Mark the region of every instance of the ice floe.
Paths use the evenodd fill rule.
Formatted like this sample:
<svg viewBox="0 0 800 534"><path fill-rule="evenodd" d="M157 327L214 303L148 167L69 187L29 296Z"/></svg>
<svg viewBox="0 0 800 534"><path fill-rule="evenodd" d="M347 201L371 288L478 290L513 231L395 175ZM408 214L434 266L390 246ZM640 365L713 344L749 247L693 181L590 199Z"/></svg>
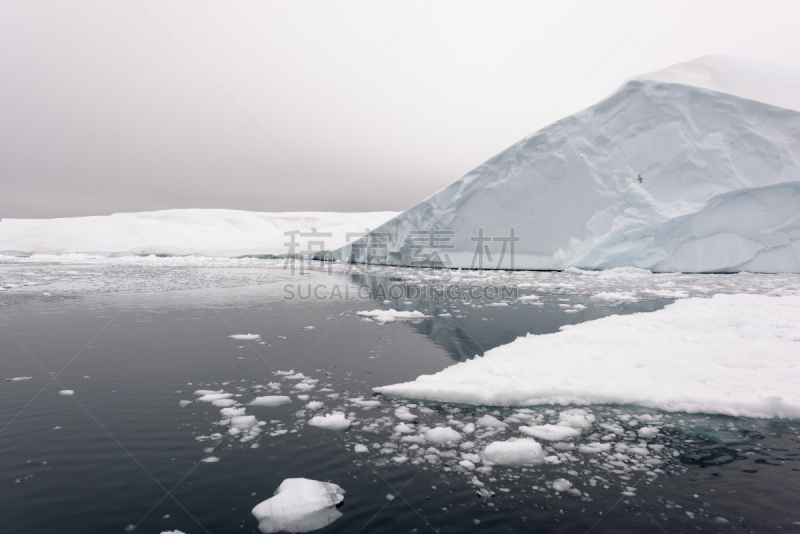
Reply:
<svg viewBox="0 0 800 534"><path fill-rule="evenodd" d="M259 523L259 530L265 534L280 532L304 533L323 528L343 515L336 508L343 501L345 490L336 484L303 478L290 478L284 480L275 492L273 497L260 503L251 510Z"/></svg>
<svg viewBox="0 0 800 534"><path fill-rule="evenodd" d="M376 392L422 399L490 405L580 404L634 404L671 411L697 412L755 417L800 417L800 366L796 365L800 326L800 297L788 296L778 298L760 295L737 294L679 300L659 311L608 317L575 325L554 334L528 336L489 351L482 357L456 364L434 375L424 375L411 382L374 388ZM591 423L580 412L564 413L563 424L580 428Z"/></svg>

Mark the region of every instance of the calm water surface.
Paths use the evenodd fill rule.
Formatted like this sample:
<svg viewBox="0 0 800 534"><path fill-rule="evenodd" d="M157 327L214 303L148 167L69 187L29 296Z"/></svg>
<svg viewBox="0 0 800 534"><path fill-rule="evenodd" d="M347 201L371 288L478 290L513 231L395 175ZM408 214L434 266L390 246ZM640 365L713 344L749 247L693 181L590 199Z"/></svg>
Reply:
<svg viewBox="0 0 800 534"><path fill-rule="evenodd" d="M276 380L273 371L293 369L318 379L343 397L371 396L371 387L409 380L444 368L528 333L550 333L565 325L608 315L658 310L670 300L652 301L598 308L582 296L570 300L588 307L578 313L566 315L555 300L537 307L518 303L501 308L466 302L285 301L283 283L235 288L85 295L46 302L6 303L0 310L0 356L4 378L30 376L33 380L0 382L0 526L7 533L61 533L160 532L176 529L189 533L259 532L251 508L271 495L284 478L303 477L334 482L347 490L341 518L320 532L631 532L800 531L800 452L796 427L786 422L694 417L696 421L667 433L666 440L680 452L675 461L681 472L659 476L657 482L638 485L634 497L621 496L620 486L638 481L615 479L592 488L590 500L531 489L567 469L563 466L544 466L536 469L496 468L495 495L480 497L463 473L422 465L386 463L377 453L365 459L353 452L348 434L298 424L302 400L274 408L253 407L247 411L270 423L257 441L258 449L231 439L215 443L195 439L221 430L219 408L196 402L181 409L179 401L195 399L195 389L238 389L244 402L265 391L252 388ZM418 309L433 317L419 321L380 325L362 320L354 313L379 307ZM481 408L429 404L432 419L481 415ZM260 333L264 345L229 339L235 333ZM388 280L341 277L346 283L377 283ZM216 463L200 462L211 454L221 459ZM270 437L270 430L298 430ZM59 395L60 390L74 390L74 396Z"/></svg>

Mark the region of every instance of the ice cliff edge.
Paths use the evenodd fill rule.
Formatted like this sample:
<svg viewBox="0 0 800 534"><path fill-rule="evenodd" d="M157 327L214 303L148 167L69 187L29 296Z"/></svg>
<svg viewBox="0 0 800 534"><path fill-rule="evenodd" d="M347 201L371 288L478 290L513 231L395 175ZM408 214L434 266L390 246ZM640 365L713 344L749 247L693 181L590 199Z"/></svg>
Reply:
<svg viewBox="0 0 800 534"><path fill-rule="evenodd" d="M435 264L467 268L563 269L574 266L588 270L633 266L660 272L800 272L800 72L750 59L722 56L707 56L629 79L610 97L583 111L551 124L518 142L437 193L336 252L342 260L403 265Z"/></svg>

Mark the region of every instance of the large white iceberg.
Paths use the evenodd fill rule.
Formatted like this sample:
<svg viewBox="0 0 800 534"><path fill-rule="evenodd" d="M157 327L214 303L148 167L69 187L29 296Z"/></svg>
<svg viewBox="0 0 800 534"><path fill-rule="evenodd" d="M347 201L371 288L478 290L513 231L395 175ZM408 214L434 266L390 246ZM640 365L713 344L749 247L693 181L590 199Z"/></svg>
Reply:
<svg viewBox="0 0 800 534"><path fill-rule="evenodd" d="M323 249L332 251L395 216L396 212L347 213L321 212L297 212L275 213L209 209L176 209L138 213L120 213L107 216L99 216L47 219L1 219L0 224L0 252L34 254L84 253L117 254L160 254L179 255L200 254L208 256L231 257L250 255L279 255L291 253L307 255ZM292 242L292 236L285 232L295 232L294 247L285 245Z"/></svg>
<svg viewBox="0 0 800 534"><path fill-rule="evenodd" d="M630 79L604 101L531 134L432 196L384 224L367 237L336 252L344 260L402 265L431 263L464 268L541 269L638 267L660 272L725 272L729 271L800 272L800 100L794 98L800 90L800 72L745 58L708 56Z"/></svg>
<svg viewBox="0 0 800 534"><path fill-rule="evenodd" d="M575 325L554 334L528 336L488 351L482 356L452 366L432 375L424 375L411 382L378 387L374 390L388 395L481 405L590 404L633 404L670 411L711 413L735 416L800 418L800 296L773 297L743 294L721 295L710 298L694 298L677 301L656 312L611 316ZM562 424L578 428L590 426L593 416L572 410L562 416Z"/></svg>
<svg viewBox="0 0 800 534"><path fill-rule="evenodd" d="M259 530L264 534L280 532L303 533L323 528L343 515L335 507L343 501L345 490L336 484L301 478L284 479L273 497L260 503L252 509L252 513L259 522Z"/></svg>

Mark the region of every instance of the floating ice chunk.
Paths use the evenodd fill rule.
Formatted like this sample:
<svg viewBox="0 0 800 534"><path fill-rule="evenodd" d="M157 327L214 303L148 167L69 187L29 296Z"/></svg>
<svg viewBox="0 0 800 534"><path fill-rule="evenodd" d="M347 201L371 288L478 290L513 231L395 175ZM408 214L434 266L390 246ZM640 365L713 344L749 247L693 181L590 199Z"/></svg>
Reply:
<svg viewBox="0 0 800 534"><path fill-rule="evenodd" d="M65 396L69 396L74 395L74 391L65 389L66 390L61 390L60 389L59 394Z"/></svg>
<svg viewBox="0 0 800 534"><path fill-rule="evenodd" d="M405 423L400 423L394 427L394 431L397 433L406 434L410 434L415 432L415 428Z"/></svg>
<svg viewBox="0 0 800 534"><path fill-rule="evenodd" d="M297 395L297 398L302 401L308 401L310 398L311 397L307 394L299 394L301 395Z"/></svg>
<svg viewBox="0 0 800 534"><path fill-rule="evenodd" d="M231 417L230 422L231 427L235 429L242 430L248 430L252 427L258 424L258 422L255 416L251 415L242 415Z"/></svg>
<svg viewBox="0 0 800 534"><path fill-rule="evenodd" d="M402 407L397 408L394 413L396 417L402 420L407 421L411 421L416 420L418 416L410 413L409 408L405 406L400 406Z"/></svg>
<svg viewBox="0 0 800 534"><path fill-rule="evenodd" d="M466 434L470 434L474 432L475 430L475 424L473 423L468 423L463 427L462 431Z"/></svg>
<svg viewBox="0 0 800 534"><path fill-rule="evenodd" d="M526 296L522 296L517 299L518 301L527 302L539 300L539 297L536 295L524 295Z"/></svg>
<svg viewBox="0 0 800 534"><path fill-rule="evenodd" d="M354 451L357 453L367 453L369 449L364 445L362 444L356 444L354 447Z"/></svg>
<svg viewBox="0 0 800 534"><path fill-rule="evenodd" d="M177 530L174 530L170 531L164 531L160 534L185 534L184 532ZM168 517L167 515L166 517Z"/></svg>
<svg viewBox="0 0 800 534"><path fill-rule="evenodd" d="M579 436L581 432L577 429L565 426L546 424L547 425L535 426L520 426L519 431L529 436L543 440L554 441L560 441Z"/></svg>
<svg viewBox="0 0 800 534"><path fill-rule="evenodd" d="M579 452L587 454L594 454L602 452L608 452L611 448L611 444L607 443L591 442L593 443L582 444L578 447Z"/></svg>
<svg viewBox="0 0 800 534"><path fill-rule="evenodd" d="M233 394L225 392L221 390L217 391L209 390L197 390L194 395L201 395L196 401L205 402L212 402L216 400L225 399L233 396Z"/></svg>
<svg viewBox="0 0 800 534"><path fill-rule="evenodd" d="M460 466L465 468L466 469L471 471L471 470L475 469L475 464L471 461L467 460L463 460L459 462Z"/></svg>
<svg viewBox="0 0 800 534"><path fill-rule="evenodd" d="M245 414L246 410L244 407L240 407L236 408L228 407L229 408L224 408L220 410L221 414L225 417L231 417L243 415Z"/></svg>
<svg viewBox="0 0 800 534"><path fill-rule="evenodd" d="M209 456L207 457L202 459L201 461L205 463L216 463L220 461L220 459L218 457L214 456Z"/></svg>
<svg viewBox="0 0 800 534"><path fill-rule="evenodd" d="M616 301L635 302L639 300L634 292L602 292L591 296L592 299L608 301Z"/></svg>
<svg viewBox="0 0 800 534"><path fill-rule="evenodd" d="M310 391L314 389L316 385L305 382L301 382L294 385L294 389L296 390L303 391Z"/></svg>
<svg viewBox="0 0 800 534"><path fill-rule="evenodd" d="M543 463L546 455L539 443L532 439L521 439L517 440L513 440L493 442L486 447L480 455L484 462L489 462L494 464L509 465L533 465Z"/></svg>
<svg viewBox="0 0 800 534"><path fill-rule="evenodd" d="M479 426L490 427L507 427L508 425L489 414L485 414L474 423Z"/></svg>
<svg viewBox="0 0 800 534"><path fill-rule="evenodd" d="M638 431L638 435L643 438L648 439L655 438L659 431L657 427L650 426L646 426L639 429Z"/></svg>
<svg viewBox="0 0 800 534"><path fill-rule="evenodd" d="M257 397L250 402L250 405L257 406L274 407L291 402L291 398L287 396L261 396Z"/></svg>
<svg viewBox="0 0 800 534"><path fill-rule="evenodd" d="M247 333L249 334L242 334L230 335L229 337L236 340L258 340L260 339L260 335L256 334L251 334Z"/></svg>
<svg viewBox="0 0 800 534"><path fill-rule="evenodd" d="M387 310L358 311L357 315L364 317L374 317L376 321L380 324L394 322L399 319L401 320L412 319L421 319L430 317L418 311L399 311L392 309Z"/></svg>
<svg viewBox="0 0 800 534"><path fill-rule="evenodd" d="M180 407L182 408L188 405L193 403L195 401L189 400L181 400L179 403Z"/></svg>
<svg viewBox="0 0 800 534"><path fill-rule="evenodd" d="M259 522L259 529L263 534L282 532L304 533L323 528L343 515L335 507L343 501L345 490L335 484L302 478L291 478L283 481L275 492L274 497L262 502L252 509L252 513Z"/></svg>
<svg viewBox="0 0 800 534"><path fill-rule="evenodd" d="M376 407L381 406L381 402L376 400L365 400L358 398L356 399L348 399L352 402L361 407Z"/></svg>
<svg viewBox="0 0 800 534"><path fill-rule="evenodd" d="M11 381L15 382L22 381L32 380L33 377L14 377L16 378L10 378L5 380L7 381Z"/></svg>
<svg viewBox="0 0 800 534"><path fill-rule="evenodd" d="M568 491L574 485L567 480L563 478L557 478L553 483L553 489L558 492Z"/></svg>
<svg viewBox="0 0 800 534"><path fill-rule="evenodd" d="M429 429L422 434L426 441L442 444L454 443L460 441L464 438L460 433L453 429L448 427L435 427L437 428Z"/></svg>
<svg viewBox="0 0 800 534"><path fill-rule="evenodd" d="M237 403L235 400L231 399L217 399L217 400L210 401L212 405L218 407L227 407L235 405Z"/></svg>
<svg viewBox="0 0 800 534"><path fill-rule="evenodd" d="M340 412L335 412L322 416L316 416L308 421L308 425L335 430L345 430L351 425L351 421L346 418L344 413Z"/></svg>
<svg viewBox="0 0 800 534"><path fill-rule="evenodd" d="M305 405L306 408L312 410L318 410L323 408L324 407L324 403L319 401L311 401Z"/></svg>
<svg viewBox="0 0 800 534"><path fill-rule="evenodd" d="M595 419L594 415L590 414L582 409L573 409L562 411L559 415L560 425L580 429L585 429L590 428Z"/></svg>

